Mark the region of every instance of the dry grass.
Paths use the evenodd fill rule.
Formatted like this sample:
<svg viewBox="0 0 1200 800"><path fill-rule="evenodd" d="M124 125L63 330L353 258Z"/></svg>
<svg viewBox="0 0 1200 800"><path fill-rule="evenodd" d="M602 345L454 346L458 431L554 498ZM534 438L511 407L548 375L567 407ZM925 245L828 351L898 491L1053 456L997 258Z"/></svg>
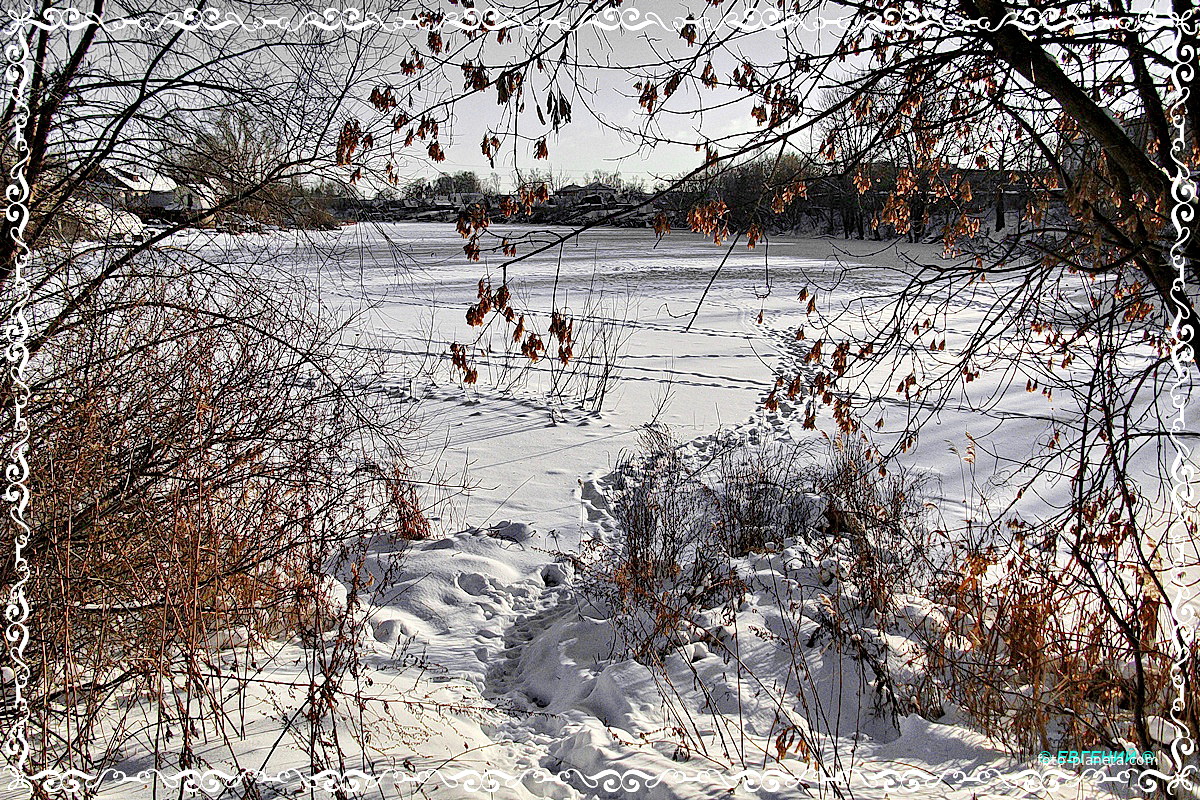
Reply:
<svg viewBox="0 0 1200 800"><path fill-rule="evenodd" d="M321 312L303 285L262 265L222 266L223 274L178 253L149 253L128 280L110 283L77 308L56 307L52 282L77 276L48 276L37 330L50 333L39 344L32 403L30 583L30 707L33 768L97 769L118 762L132 736L151 741L157 765L195 767L198 741L233 736L238 701L267 640L297 640L307 644L316 675L303 720L309 730L323 727L344 678L356 669L360 626L356 565L370 540L421 538L429 531L396 443L405 432L403 421L377 408L371 383L379 367L339 347L344 323ZM348 575L349 601L331 602L329 574ZM149 723L117 704L130 696L150 702ZM314 764L341 751L337 745L312 749ZM241 654L240 666L217 667L230 649Z"/></svg>
<svg viewBox="0 0 1200 800"><path fill-rule="evenodd" d="M811 763L837 767L839 756L829 751L830 736L853 734L836 728L841 715L835 692L810 671L809 657L814 647L831 648L856 674L843 676L846 681L863 681L863 704L886 731L901 708L889 665L889 649L881 633L893 621L885 604L895 593L908 591L926 574L924 514L916 481L899 476L886 484L869 478L861 450L842 441L823 466L815 466L813 449L785 444L729 445L702 459L684 456L682 447L661 427L644 433L639 450L619 465L610 501L618 524L616 541L591 564L584 590L609 605L625 653L650 667L659 683L668 715L680 721L676 729L685 749L704 750L704 743L686 732L715 725L734 758L747 767L799 752ZM692 707L670 678L666 659L680 644L681 638L699 641L736 668L737 679L755 697L778 706L780 720L792 720L797 702L808 724L787 723L779 733L776 749L756 750L733 718L715 717L700 725L694 719L703 709ZM757 594L781 615L773 630L753 628L741 633L771 641L782 656L777 675L742 662L737 645L696 622L719 616L731 627L749 591ZM747 583L742 558L755 554L769 558L777 579ZM816 567L836 551L843 562L838 574L818 583ZM922 558L901 557L906 546L923 547ZM824 514L817 489L829 500ZM705 697L707 690L701 681L694 687Z"/></svg>

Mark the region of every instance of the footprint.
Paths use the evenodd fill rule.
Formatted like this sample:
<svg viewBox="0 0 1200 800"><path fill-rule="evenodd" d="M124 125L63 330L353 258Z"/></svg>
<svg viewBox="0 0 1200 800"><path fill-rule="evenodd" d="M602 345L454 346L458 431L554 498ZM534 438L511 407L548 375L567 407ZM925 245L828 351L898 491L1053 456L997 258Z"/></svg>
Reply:
<svg viewBox="0 0 1200 800"><path fill-rule="evenodd" d="M456 578L456 582L460 589L469 594L475 596L482 596L486 595L491 587L488 580L485 576L474 573L465 573L460 575Z"/></svg>

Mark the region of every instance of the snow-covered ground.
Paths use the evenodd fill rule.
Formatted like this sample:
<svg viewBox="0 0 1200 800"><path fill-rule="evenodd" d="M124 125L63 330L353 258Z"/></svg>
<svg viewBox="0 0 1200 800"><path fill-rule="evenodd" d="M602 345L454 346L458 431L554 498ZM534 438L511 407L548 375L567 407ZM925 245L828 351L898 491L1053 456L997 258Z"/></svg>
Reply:
<svg viewBox="0 0 1200 800"><path fill-rule="evenodd" d="M395 357L386 381L417 425L411 456L421 478L467 486L433 508L434 537L405 548L383 547L370 551L366 670L356 678L361 704L342 721L348 732L369 733L366 751L347 735L345 770L358 770L368 796L772 798L842 795L886 797L1096 796L1102 789L1058 779L1066 774L1013 761L950 709L935 723L902 707L896 724L878 710L882 691L866 661L819 634L845 555L813 525L811 538L793 537L732 561L750 592L737 608L703 610L672 636L661 674L622 653L610 605L590 600L580 585L595 547L613 536L617 466L651 420L667 427L680 443L679 456L700 470L719 449L797 444L817 460L824 451L820 433L802 429L802 413L787 402L770 412L761 404L776 375L798 370L809 345L793 335L804 319L801 287L848 298L885 294L898 283L896 251L872 242L776 238L765 248L735 250L691 320L723 251L698 237L676 233L657 243L650 231L603 229L510 268L508 284L544 334L551 306L577 318L575 373L558 376L564 397L549 396L554 373L505 355L510 332L498 319L480 332L463 319L481 277L503 281L487 260L470 265L450 224L352 225L333 233L257 237L257 245L278 248L315 282L330 305L376 304L361 326L360 346L388 349ZM927 498L952 528L968 516L984 477L1029 454L1053 403L1022 391L997 411L984 413L967 398L944 410L907 459L930 478ZM304 740L279 735L280 723L309 682L303 645L286 642L246 692L243 728L202 751L212 766L229 773L309 768ZM874 633L890 645L887 666L897 684L919 664L918 632L936 611L918 597L899 597L907 626ZM465 386L446 363L450 342L469 343L480 381ZM141 780L109 785L102 797L151 796ZM996 445L997 454L964 461L969 435ZM964 335L976 318L967 313L948 321L944 336ZM132 772L154 766L131 741L125 768ZM935 246L906 245L914 258L936 259ZM811 752L793 738L818 742Z"/></svg>

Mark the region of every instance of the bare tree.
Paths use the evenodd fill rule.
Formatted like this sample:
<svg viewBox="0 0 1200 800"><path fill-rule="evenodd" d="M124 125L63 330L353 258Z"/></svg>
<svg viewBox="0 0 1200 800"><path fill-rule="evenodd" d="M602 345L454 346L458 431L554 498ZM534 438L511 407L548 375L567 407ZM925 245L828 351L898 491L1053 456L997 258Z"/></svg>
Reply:
<svg viewBox="0 0 1200 800"><path fill-rule="evenodd" d="M347 110L361 79L389 57L372 32L325 31L311 27L249 35L217 29L158 27L152 3L95 3L90 22L75 30L16 23L4 27L5 41L27 54L20 81L0 112L6 134L0 158L16 187L27 186L26 210L5 216L0 237L0 281L8 305L25 304L29 330L22 394L4 372L5 413L21 412L30 429L27 576L7 555L0 566L0 585L21 584L31 609L22 680L29 725L16 732L22 709L5 700L6 733L30 743L28 767L96 769L112 764L126 738L145 743L161 766L194 767L198 736L228 737L229 692L244 690L254 674L215 668L214 652L298 635L309 644L314 686L303 715L315 768L339 762L343 740L320 735L344 694L340 682L356 662L356 581L341 609L328 601L329 574L352 574L372 538L417 538L428 530L403 454L409 428L374 386L388 367L343 346L352 311L334 311L278 251L244 242L228 232L197 233L192 226L236 212L286 222L291 198L325 179L345 178L349 144ZM132 217L130 196L155 190L158 175L208 182L217 201L142 235L116 236L102 222ZM116 697L148 698L151 711L136 703L113 713ZM9 554L19 530L9 520L0 546ZM65 230L64 214L90 223Z"/></svg>

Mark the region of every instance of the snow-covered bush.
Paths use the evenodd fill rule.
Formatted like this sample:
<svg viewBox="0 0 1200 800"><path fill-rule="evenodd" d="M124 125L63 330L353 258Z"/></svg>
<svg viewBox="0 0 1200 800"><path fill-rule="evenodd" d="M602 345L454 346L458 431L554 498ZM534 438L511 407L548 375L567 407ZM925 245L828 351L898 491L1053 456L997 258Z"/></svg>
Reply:
<svg viewBox="0 0 1200 800"><path fill-rule="evenodd" d="M746 591L741 560L756 553L805 552L822 584L852 575L855 601L887 624L892 596L926 583L938 570L919 479L903 472L881 480L857 442L838 439L820 464L810 448L778 441L754 444L731 441L706 458L685 457L682 446L664 429L652 426L643 433L639 451L623 460L616 470L612 505L618 525L617 537L598 566L597 575L631 617L627 620L633 652L645 655L661 650L668 633L693 612L742 597Z"/></svg>
<svg viewBox="0 0 1200 800"><path fill-rule="evenodd" d="M717 726L733 739L769 735L768 744L756 757L785 758L800 752L809 761L836 767L838 738L865 736L886 741L898 735L898 717L913 711L941 716L942 686L930 675L924 640L944 635L936 606L915 595L933 572L932 552L918 480L901 474L883 482L855 443L838 442L827 452L776 437L718 435L705 447L677 443L664 429L652 428L643 435L640 449L623 461L609 479L609 503L618 524L613 538L600 547L581 586L591 599L605 602L625 655L649 667L674 715L693 719L723 707L718 717L691 727ZM785 718L787 735L769 729L751 710L765 703ZM754 688L752 705L732 704L722 692L742 693L742 682ZM692 690L681 688L680 664L707 664L690 668L697 683ZM718 670L707 660L716 657L725 665Z"/></svg>

